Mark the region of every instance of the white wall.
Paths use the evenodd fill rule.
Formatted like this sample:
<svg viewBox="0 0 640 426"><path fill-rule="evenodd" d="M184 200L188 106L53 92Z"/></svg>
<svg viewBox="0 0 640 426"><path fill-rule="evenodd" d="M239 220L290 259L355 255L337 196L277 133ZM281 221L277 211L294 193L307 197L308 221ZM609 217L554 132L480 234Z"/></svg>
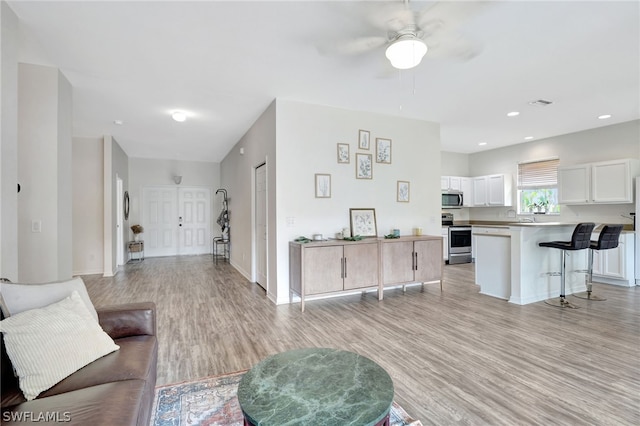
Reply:
<svg viewBox="0 0 640 426"><path fill-rule="evenodd" d="M443 176L459 176L468 177L469 169L469 154L458 153L442 151L441 154L441 172Z"/></svg>
<svg viewBox="0 0 640 426"><path fill-rule="evenodd" d="M514 188L516 184L517 162L553 157L558 157L562 166L627 158L640 159L640 119L629 122L612 125L525 143L469 155L469 176L477 176L498 173L507 173L513 176ZM631 223L631 220L623 218L619 215L627 215L635 209L632 204L615 205L561 206L561 214L547 217L536 217L541 221L565 221L569 222L586 221L617 223ZM510 208L475 208L469 209L471 220L507 220L506 213ZM514 203L517 197L514 189Z"/></svg>
<svg viewBox="0 0 640 426"><path fill-rule="evenodd" d="M103 276L108 277L115 275L117 271L117 218L116 214L117 202L117 191L116 176L123 180L123 191L128 190L128 164L129 160L126 154L119 145L115 139L108 135L106 135L103 142L104 168L104 190L103 194L104 200L104 267ZM123 239L123 251L125 249L126 239ZM124 226L127 227L127 222L124 222Z"/></svg>
<svg viewBox="0 0 640 426"><path fill-rule="evenodd" d="M247 132L227 155L220 165L221 186L228 190L231 246L230 260L233 266L249 280L255 281L254 265L252 261L254 226L254 172L256 167L266 162L267 166L267 213L268 253L267 296L275 302L277 294L276 279L277 264L276 239L271 237L276 235L276 194L278 190L276 186L276 101L274 101L256 121Z"/></svg>
<svg viewBox="0 0 640 426"><path fill-rule="evenodd" d="M0 79L1 83L0 98L0 277L8 278L16 283L19 279L18 268L18 196L17 192L18 172L18 142L17 127L18 101L18 18L4 1L0 1Z"/></svg>
<svg viewBox="0 0 640 426"><path fill-rule="evenodd" d="M72 167L73 181L73 275L102 274L104 270L104 207L103 138L73 138L73 163Z"/></svg>
<svg viewBox="0 0 640 426"><path fill-rule="evenodd" d="M221 167L223 185L229 189L230 202L232 262L248 278L253 279L251 261L253 234L253 168L267 160L269 258L268 267L268 296L278 303L289 303L288 242L299 236L320 233L331 236L343 228L350 226L349 207L376 208L378 235L389 234L392 228L399 228L403 234L410 234L414 227L422 227L426 234L440 234L440 150L439 125L428 122L334 108L278 99L263 114L223 161ZM355 178L355 152L369 153L373 155L373 180L359 180ZM392 164L375 164L375 137L392 138ZM327 173L332 175L332 196L328 199L315 198L315 173ZM407 203L396 202L396 188L398 180L410 181L411 185L411 201ZM371 131L372 149L364 152L356 148L359 128ZM350 144L351 164L337 164L337 142ZM244 147L244 155L239 154Z"/></svg>
<svg viewBox="0 0 640 426"><path fill-rule="evenodd" d="M22 187L18 202L18 261L20 280L27 282L50 281L70 278L72 270L71 240L72 236L71 223L72 208L71 203L71 86L58 69L20 63L18 85L18 177ZM41 223L41 232L32 232L32 222Z"/></svg>

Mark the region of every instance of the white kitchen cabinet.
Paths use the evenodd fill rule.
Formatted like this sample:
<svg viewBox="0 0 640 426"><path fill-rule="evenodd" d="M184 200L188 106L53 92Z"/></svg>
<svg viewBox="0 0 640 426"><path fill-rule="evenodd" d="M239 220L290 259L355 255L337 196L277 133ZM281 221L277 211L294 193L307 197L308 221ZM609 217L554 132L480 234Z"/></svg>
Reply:
<svg viewBox="0 0 640 426"><path fill-rule="evenodd" d="M473 207L494 206L512 206L512 184L510 175L500 174L495 175L483 176L473 178Z"/></svg>
<svg viewBox="0 0 640 426"><path fill-rule="evenodd" d="M443 250L443 260L448 261L448 227L442 227L442 231L441 232L443 240L442 242Z"/></svg>
<svg viewBox="0 0 640 426"><path fill-rule="evenodd" d="M472 191L473 195L472 206L476 207L481 206L488 206L487 193L487 187L488 183L486 175L481 177L474 177L472 180L472 185L473 189Z"/></svg>
<svg viewBox="0 0 640 426"><path fill-rule="evenodd" d="M471 207L473 204L472 182L471 178L465 177L460 177L460 187L463 194L463 207Z"/></svg>
<svg viewBox="0 0 640 426"><path fill-rule="evenodd" d="M461 184L463 177L451 176L441 176L441 190L451 190L462 191L462 187Z"/></svg>
<svg viewBox="0 0 640 426"><path fill-rule="evenodd" d="M634 257L634 233L622 233L619 242L619 246L613 249L597 251L593 251L593 281L626 286L635 286ZM594 241L598 239L600 233L595 233L591 236Z"/></svg>
<svg viewBox="0 0 640 426"><path fill-rule="evenodd" d="M617 160L561 167L558 168L558 180L559 204L608 204L633 203L633 187L632 180L634 176L640 172L640 161L633 159Z"/></svg>
<svg viewBox="0 0 640 426"><path fill-rule="evenodd" d="M509 228L501 228L497 227L493 228L477 227L473 226L473 233L477 245L475 269L476 284L480 286L480 293L491 296L507 300L511 297L511 241Z"/></svg>

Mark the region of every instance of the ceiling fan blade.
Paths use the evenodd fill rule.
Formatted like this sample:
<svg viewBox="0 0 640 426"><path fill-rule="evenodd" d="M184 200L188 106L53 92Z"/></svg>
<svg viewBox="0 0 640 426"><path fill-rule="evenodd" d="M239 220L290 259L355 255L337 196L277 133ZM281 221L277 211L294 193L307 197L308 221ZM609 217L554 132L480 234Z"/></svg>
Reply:
<svg viewBox="0 0 640 426"><path fill-rule="evenodd" d="M465 61L469 60L481 53L483 47L481 43L470 40L455 32L440 32L430 37L426 37L425 41L428 47L428 51L424 58L428 59L447 58L457 59Z"/></svg>
<svg viewBox="0 0 640 426"><path fill-rule="evenodd" d="M318 47L319 53L326 55L357 55L366 53L379 48L388 43L387 37L379 36L366 36L349 40L335 41Z"/></svg>
<svg viewBox="0 0 640 426"><path fill-rule="evenodd" d="M435 22L441 22L441 25L450 30L457 28L469 20L480 14L492 6L494 2L482 1L466 1L462 2L456 1L439 1L417 13L416 23L418 27L424 30Z"/></svg>
<svg viewBox="0 0 640 426"><path fill-rule="evenodd" d="M366 2L368 9L365 13L366 21L376 29L388 32L396 32L411 27L415 27L416 23L415 14L406 4L399 2L390 2L386 3L374 2Z"/></svg>

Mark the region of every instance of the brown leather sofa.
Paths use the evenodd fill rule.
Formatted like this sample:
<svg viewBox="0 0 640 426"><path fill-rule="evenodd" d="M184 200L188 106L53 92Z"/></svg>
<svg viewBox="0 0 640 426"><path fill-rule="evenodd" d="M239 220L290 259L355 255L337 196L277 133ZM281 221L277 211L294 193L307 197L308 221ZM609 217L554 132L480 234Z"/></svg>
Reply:
<svg viewBox="0 0 640 426"><path fill-rule="evenodd" d="M20 389L2 340L1 367L1 390L2 424L49 424L53 423L85 425L148 425L153 405L156 376L158 346L156 332L155 305L149 302L97 308L100 325L114 340L120 349L93 362L64 379L31 401L26 401Z"/></svg>

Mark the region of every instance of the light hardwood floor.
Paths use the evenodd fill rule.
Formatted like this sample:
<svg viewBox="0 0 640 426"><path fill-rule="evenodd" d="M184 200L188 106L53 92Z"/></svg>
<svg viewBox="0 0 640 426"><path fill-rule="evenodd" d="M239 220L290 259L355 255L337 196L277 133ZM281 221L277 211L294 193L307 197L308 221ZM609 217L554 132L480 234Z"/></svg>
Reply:
<svg viewBox="0 0 640 426"><path fill-rule="evenodd" d="M331 347L352 351L370 357L388 371L394 382L396 401L426 425L528 425L640 425L640 287L626 288L595 284L594 292L609 299L603 303L571 298L582 309L564 310L541 303L520 306L479 294L474 281L473 264L445 266L443 293L437 284L411 287L387 290L381 303L374 293L307 302L305 313L301 313L298 304L276 306L267 299L262 288L245 280L230 264L214 264L209 256L182 257L148 258L140 263L127 265L113 278L83 276L95 306L149 300L157 303L159 346L158 385L247 369L268 355L300 347Z"/></svg>

